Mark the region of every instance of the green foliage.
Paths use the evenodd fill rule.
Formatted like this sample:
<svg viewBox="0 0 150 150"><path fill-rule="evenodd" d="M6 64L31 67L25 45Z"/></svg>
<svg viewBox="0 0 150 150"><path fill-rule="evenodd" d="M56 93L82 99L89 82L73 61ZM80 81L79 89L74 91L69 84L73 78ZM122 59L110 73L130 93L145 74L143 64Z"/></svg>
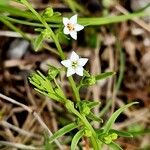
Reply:
<svg viewBox="0 0 150 150"><path fill-rule="evenodd" d="M75 123L71 123L65 126L56 132L50 137L49 136L48 142L51 143L56 139L62 136L71 131L79 126L76 122Z"/></svg>
<svg viewBox="0 0 150 150"><path fill-rule="evenodd" d="M102 80L106 79L115 74L115 72L110 72L102 73L98 75L93 76L95 75L90 75L86 70L84 73L84 76L80 82L78 86L79 88L87 86L91 86L96 84L98 80Z"/></svg>
<svg viewBox="0 0 150 150"><path fill-rule="evenodd" d="M55 88L56 85L51 83L47 77L43 75L40 71L38 71L33 73L32 73L29 78L29 82L33 85L35 86L35 90L46 96L48 96L48 97L60 102L63 102L65 99L64 95L62 93L64 92L59 88L61 87L57 87ZM59 89L59 94L58 92Z"/></svg>
<svg viewBox="0 0 150 150"><path fill-rule="evenodd" d="M102 80L107 78L115 74L115 72L104 72L106 73L102 73L100 74L95 76L96 80Z"/></svg>
<svg viewBox="0 0 150 150"><path fill-rule="evenodd" d="M36 37L37 38L33 40L33 46L35 51L38 51L42 46L42 44L44 37L42 33L40 34Z"/></svg>
<svg viewBox="0 0 150 150"><path fill-rule="evenodd" d="M96 150L102 149L102 143L106 144L110 147L115 150L122 150L122 148L117 144L113 142L119 136L128 137L132 137L131 132L125 132L112 129L113 124L119 115L127 108L131 106L137 102L130 103L120 108L109 117L108 122L107 120L102 129L97 130L91 125L90 121L96 121L101 122L103 121L100 117L105 113L111 104L111 102L108 102L100 115L96 116L92 111L92 109L99 105L99 102L83 100L80 100L79 90L82 87L95 85L99 80L107 79L116 73L110 72L103 73L96 75L91 75L88 71L84 70L84 75L80 81L78 87L72 77L68 78L74 94L75 101L68 99L63 90L57 82L57 77L61 72L62 68L56 68L55 66L49 65L49 69L47 75L42 74L39 70L31 74L29 78L29 82L35 87L35 90L44 95L63 104L67 110L75 116L76 122L68 124L60 129L50 137L46 137L45 142L45 149L48 150L54 148L52 142L58 138L75 129L79 130L75 135L72 140L71 145L71 150L75 150L80 139L85 136L89 138L91 142L92 147ZM65 59L65 55L62 49L60 44L60 39L62 39L61 41L68 40L62 33L62 18L61 13L55 11L50 7L45 9L42 14L39 14L31 5L27 0L17 0L26 6L28 10L25 12L19 9L7 5L8 1L0 0L0 21L16 32L20 33L23 37L31 41L34 47L35 51L41 49L45 40L50 39L54 42L58 51L56 54L63 60ZM78 18L79 23L85 26L101 25L119 22L134 18L135 17L142 16L146 15L142 12L138 12L140 13L135 13L117 16L106 17L84 18ZM23 32L12 24L12 22L37 27L36 31L40 32L36 38L32 40ZM116 89L118 90L123 77L124 69L124 56L122 51L120 49L120 74ZM88 37L88 41L90 46L96 48L97 37L95 33L95 30L91 30L90 36ZM65 0L74 13L77 10L83 11L83 8L78 5L75 1ZM103 0L105 7L109 7L113 3L109 0ZM11 14L11 17L3 15L5 11L6 14ZM51 27L56 27L55 33ZM17 19L17 15L18 17L24 19ZM15 16L15 18L12 17Z"/></svg>
<svg viewBox="0 0 150 150"><path fill-rule="evenodd" d="M111 133L115 133L119 136L124 137L133 137L133 136L130 132L126 132L112 129L111 128L109 132Z"/></svg>
<svg viewBox="0 0 150 150"><path fill-rule="evenodd" d="M108 133L114 123L117 118L124 110L133 105L139 103L137 102L133 102L128 104L124 106L123 106L116 111L111 115L109 119L106 123L103 128L105 130L102 132L107 133Z"/></svg>
<svg viewBox="0 0 150 150"><path fill-rule="evenodd" d="M109 148L110 147L114 150L124 150L116 143L112 142L109 144Z"/></svg>
<svg viewBox="0 0 150 150"><path fill-rule="evenodd" d="M42 15L42 17L47 18L52 17L54 14L54 12L52 8L51 7L47 7L49 8L46 8Z"/></svg>
<svg viewBox="0 0 150 150"><path fill-rule="evenodd" d="M77 132L73 138L71 144L71 150L75 150L79 141L84 134L84 132L85 131L81 130Z"/></svg>
<svg viewBox="0 0 150 150"><path fill-rule="evenodd" d="M60 69L57 68L49 64L48 66L49 66L48 74L48 78L50 81L55 79L58 74L60 73Z"/></svg>

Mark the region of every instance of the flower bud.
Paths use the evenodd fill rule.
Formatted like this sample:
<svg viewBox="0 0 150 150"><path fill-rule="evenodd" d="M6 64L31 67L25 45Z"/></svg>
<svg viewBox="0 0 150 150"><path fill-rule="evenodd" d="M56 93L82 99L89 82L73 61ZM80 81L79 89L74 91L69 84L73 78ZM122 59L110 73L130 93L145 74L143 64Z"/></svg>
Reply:
<svg viewBox="0 0 150 150"><path fill-rule="evenodd" d="M48 79L51 79L49 80L53 79L58 75L59 71L57 68L53 67L51 67L48 71Z"/></svg>
<svg viewBox="0 0 150 150"><path fill-rule="evenodd" d="M107 136L103 138L105 143L108 144L110 144L112 142L112 138L109 136Z"/></svg>
<svg viewBox="0 0 150 150"><path fill-rule="evenodd" d="M118 136L116 133L112 133L110 136L112 140L116 140Z"/></svg>
<svg viewBox="0 0 150 150"><path fill-rule="evenodd" d="M82 112L85 116L89 114L90 112L90 108L84 103L82 106Z"/></svg>
<svg viewBox="0 0 150 150"><path fill-rule="evenodd" d="M84 131L84 135L87 137L91 137L92 136L92 132L90 130L86 129Z"/></svg>
<svg viewBox="0 0 150 150"><path fill-rule="evenodd" d="M91 77L87 77L83 80L83 84L87 85L91 85L90 86L95 84L96 82L96 78L93 76L89 76Z"/></svg>
<svg viewBox="0 0 150 150"><path fill-rule="evenodd" d="M51 7L47 7L49 8L46 8L43 14L44 17L47 18L53 16L54 13L52 8Z"/></svg>

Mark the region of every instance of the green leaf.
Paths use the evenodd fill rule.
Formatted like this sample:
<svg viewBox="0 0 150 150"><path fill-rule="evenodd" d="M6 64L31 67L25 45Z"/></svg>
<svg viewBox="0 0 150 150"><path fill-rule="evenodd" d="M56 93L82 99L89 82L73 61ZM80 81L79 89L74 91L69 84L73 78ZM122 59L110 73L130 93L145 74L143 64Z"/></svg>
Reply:
<svg viewBox="0 0 150 150"><path fill-rule="evenodd" d="M100 104L100 102L98 102L94 101L96 102L91 102L87 103L87 106L91 109Z"/></svg>
<svg viewBox="0 0 150 150"><path fill-rule="evenodd" d="M95 76L96 80L102 80L107 78L115 74L115 72L104 72L106 73L102 73L100 74Z"/></svg>
<svg viewBox="0 0 150 150"><path fill-rule="evenodd" d="M102 122L103 122L103 120L95 115L94 115L91 111L90 114L86 117L93 121Z"/></svg>
<svg viewBox="0 0 150 150"><path fill-rule="evenodd" d="M36 88L34 88L36 91L52 99L57 101L62 102L62 99L61 99L54 94L56 93L47 93L44 91L42 91Z"/></svg>
<svg viewBox="0 0 150 150"><path fill-rule="evenodd" d="M112 141L109 145L109 147L110 147L114 150L123 150L117 143L113 142Z"/></svg>
<svg viewBox="0 0 150 150"><path fill-rule="evenodd" d="M35 38L33 44L35 51L38 51L42 46L43 39L44 37L42 33L40 34L36 37L36 40Z"/></svg>
<svg viewBox="0 0 150 150"><path fill-rule="evenodd" d="M71 150L75 150L80 139L84 134L84 132L85 131L81 130L77 132L73 138L71 144Z"/></svg>
<svg viewBox="0 0 150 150"><path fill-rule="evenodd" d="M74 129L78 127L79 126L75 123L71 123L67 125L62 128L55 133L50 137L49 138L49 143L51 143L56 139L60 137Z"/></svg>
<svg viewBox="0 0 150 150"><path fill-rule="evenodd" d="M87 100L83 100L77 103L77 107L78 107L85 103L90 109L91 109L100 104L100 102L92 101Z"/></svg>
<svg viewBox="0 0 150 150"><path fill-rule="evenodd" d="M137 104L139 102L133 102L128 104L124 106L123 106L113 113L107 122L104 126L103 129L104 127L104 133L108 133L115 121L120 114L126 109L134 104Z"/></svg>
<svg viewBox="0 0 150 150"><path fill-rule="evenodd" d="M128 132L120 131L112 129L110 129L110 133L115 133L119 136L126 137L133 137L133 135L132 134Z"/></svg>

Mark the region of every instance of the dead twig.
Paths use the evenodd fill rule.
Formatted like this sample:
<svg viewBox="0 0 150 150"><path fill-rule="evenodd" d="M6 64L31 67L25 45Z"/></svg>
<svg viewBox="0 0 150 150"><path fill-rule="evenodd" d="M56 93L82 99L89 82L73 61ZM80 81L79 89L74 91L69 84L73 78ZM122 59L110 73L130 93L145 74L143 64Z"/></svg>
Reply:
<svg viewBox="0 0 150 150"><path fill-rule="evenodd" d="M46 125L38 114L31 109L29 109L31 108L27 106L19 102L18 102L15 100L0 93L0 97L7 101L8 101L14 104L18 105L22 107L30 113L32 113L37 120L40 124L47 132L49 135L50 136L54 135L52 133ZM58 140L56 140L54 141L59 148L61 150L62 150L62 147ZM9 144L8 142L7 144Z"/></svg>

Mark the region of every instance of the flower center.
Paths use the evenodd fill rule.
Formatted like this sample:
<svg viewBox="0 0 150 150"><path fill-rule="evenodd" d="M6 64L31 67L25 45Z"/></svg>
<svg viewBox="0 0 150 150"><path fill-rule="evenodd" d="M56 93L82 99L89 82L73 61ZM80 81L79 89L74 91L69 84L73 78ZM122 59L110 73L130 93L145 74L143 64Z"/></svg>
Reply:
<svg viewBox="0 0 150 150"><path fill-rule="evenodd" d="M72 67L75 68L79 65L78 64L77 61L73 61L75 62L72 62Z"/></svg>
<svg viewBox="0 0 150 150"><path fill-rule="evenodd" d="M69 30L70 31L71 31L75 30L74 25L69 23L68 22L67 27Z"/></svg>

